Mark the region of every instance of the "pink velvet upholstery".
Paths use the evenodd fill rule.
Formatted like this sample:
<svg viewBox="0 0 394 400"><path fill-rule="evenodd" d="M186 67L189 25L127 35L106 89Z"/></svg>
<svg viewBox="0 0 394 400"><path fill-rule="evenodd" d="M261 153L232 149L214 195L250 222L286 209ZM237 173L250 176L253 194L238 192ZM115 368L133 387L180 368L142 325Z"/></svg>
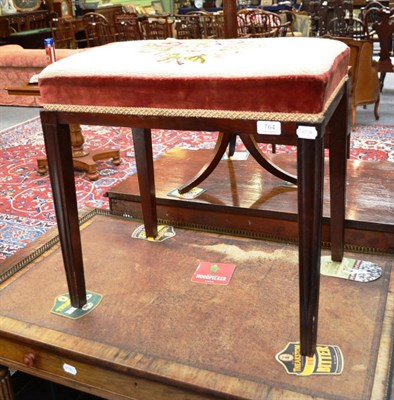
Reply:
<svg viewBox="0 0 394 400"><path fill-rule="evenodd" d="M29 80L31 76L38 74L47 66L46 57L44 49L25 49L18 45L5 45L0 47L0 105L33 106L41 105L40 98L32 96L12 96L8 95L4 88L14 86L20 86ZM56 52L57 59L61 59L79 51L79 50L58 49Z"/></svg>
<svg viewBox="0 0 394 400"><path fill-rule="evenodd" d="M65 104L70 110L88 106L130 109L140 108L152 110L157 114L164 114L169 110L182 115L203 110L203 114L212 112L219 116L229 112L241 114L236 116L248 118L247 113L318 114L323 112L329 99L347 75L349 50L344 43L313 38L269 38L265 39L192 40L168 40L120 42L92 49L87 53L80 54L50 66L40 74L40 87L43 98L49 109L63 109Z"/></svg>

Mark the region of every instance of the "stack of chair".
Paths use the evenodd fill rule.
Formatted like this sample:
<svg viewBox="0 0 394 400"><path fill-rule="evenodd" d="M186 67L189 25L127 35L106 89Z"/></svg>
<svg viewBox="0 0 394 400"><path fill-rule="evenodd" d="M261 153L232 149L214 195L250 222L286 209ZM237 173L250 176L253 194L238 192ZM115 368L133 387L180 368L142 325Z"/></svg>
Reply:
<svg viewBox="0 0 394 400"><path fill-rule="evenodd" d="M69 18L58 18L55 15L50 22L51 35L54 40L55 47L59 49L74 49L78 48L78 44L76 39L74 30L73 25Z"/></svg>
<svg viewBox="0 0 394 400"><path fill-rule="evenodd" d="M150 15L143 19L140 23L142 35L143 39L149 40L156 39L164 39L168 38L173 37L173 26L174 20L170 19L169 16L158 16Z"/></svg>
<svg viewBox="0 0 394 400"><path fill-rule="evenodd" d="M190 15L184 14L182 15L175 15L175 27L176 37L179 39L202 39L202 34L200 24L200 19L198 15Z"/></svg>
<svg viewBox="0 0 394 400"><path fill-rule="evenodd" d="M99 46L110 43L116 41L116 34L107 19L102 15L95 12L91 12L86 14L82 17L82 21L86 38L86 42L88 47L92 47Z"/></svg>
<svg viewBox="0 0 394 400"><path fill-rule="evenodd" d="M118 41L138 40L142 39L142 34L141 32L137 14L132 12L123 12L115 14L115 25L117 33L117 37Z"/></svg>

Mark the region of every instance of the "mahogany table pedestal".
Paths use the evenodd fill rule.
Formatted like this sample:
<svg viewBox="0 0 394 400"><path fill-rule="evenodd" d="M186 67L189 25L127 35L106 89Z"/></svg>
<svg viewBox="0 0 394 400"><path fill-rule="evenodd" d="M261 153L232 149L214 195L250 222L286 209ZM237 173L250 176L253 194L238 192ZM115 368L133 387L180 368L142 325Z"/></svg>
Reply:
<svg viewBox="0 0 394 400"><path fill-rule="evenodd" d="M116 165L120 165L121 161L120 156L119 149L114 149L112 148L92 150L83 148L85 140L84 138L79 124L70 124L70 131L72 154L74 168L79 170L86 171L88 178L93 181L99 178L96 161L105 159L112 158L112 164ZM22 86L5 88L9 95L21 95L40 96L40 91L38 85L34 84L27 84ZM41 174L47 173L48 169L47 167L48 163L46 157L37 159L38 172Z"/></svg>
<svg viewBox="0 0 394 400"><path fill-rule="evenodd" d="M97 171L97 165L95 161L110 158L112 158L112 164L116 165L120 165L121 161L119 151L119 149L110 149L112 148L104 149L88 150L84 148L84 138L82 134L80 125L76 124L70 124L70 133L72 153L73 163L74 168L78 170L86 171L88 178L93 181L99 179L99 174ZM46 158L37 158L38 171L41 175L47 173L48 169L48 162Z"/></svg>

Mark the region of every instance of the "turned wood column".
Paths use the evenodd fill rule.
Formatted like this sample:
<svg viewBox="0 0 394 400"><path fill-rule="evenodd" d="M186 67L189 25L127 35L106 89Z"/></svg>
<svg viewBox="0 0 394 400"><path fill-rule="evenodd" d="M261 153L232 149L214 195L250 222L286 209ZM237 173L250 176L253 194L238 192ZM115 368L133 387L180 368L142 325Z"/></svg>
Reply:
<svg viewBox="0 0 394 400"><path fill-rule="evenodd" d="M70 131L72 150L72 154L73 158L83 157L89 154L89 152L84 150L84 142L85 142L84 138L82 134L81 128L79 124L70 124Z"/></svg>
<svg viewBox="0 0 394 400"><path fill-rule="evenodd" d="M237 9L236 0L224 0L223 3L224 25L224 35L226 39L233 38L238 38L237 27Z"/></svg>

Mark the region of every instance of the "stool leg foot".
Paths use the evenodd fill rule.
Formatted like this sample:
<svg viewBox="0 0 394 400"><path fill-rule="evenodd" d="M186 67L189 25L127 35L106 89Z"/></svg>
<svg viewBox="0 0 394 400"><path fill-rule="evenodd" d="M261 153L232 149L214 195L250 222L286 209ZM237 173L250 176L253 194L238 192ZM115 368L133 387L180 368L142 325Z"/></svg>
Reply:
<svg viewBox="0 0 394 400"><path fill-rule="evenodd" d="M37 172L42 175L45 175L48 171L47 160L43 158L39 158L41 159L37 159Z"/></svg>
<svg viewBox="0 0 394 400"><path fill-rule="evenodd" d="M118 166L116 165L120 165L122 161L120 157L120 156L118 157L114 157L111 162L113 163L111 164Z"/></svg>

